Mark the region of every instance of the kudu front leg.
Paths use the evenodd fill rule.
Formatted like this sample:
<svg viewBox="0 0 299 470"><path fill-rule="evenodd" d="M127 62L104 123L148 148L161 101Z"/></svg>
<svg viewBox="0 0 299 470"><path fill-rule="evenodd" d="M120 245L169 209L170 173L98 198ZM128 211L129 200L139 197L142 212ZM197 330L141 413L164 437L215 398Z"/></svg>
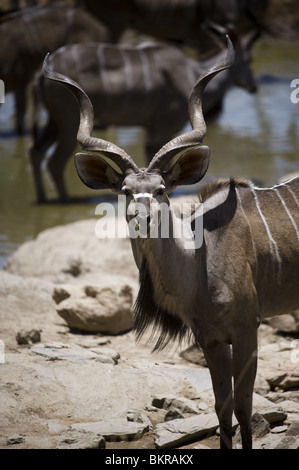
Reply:
<svg viewBox="0 0 299 470"><path fill-rule="evenodd" d="M207 364L209 368L211 376L215 398L215 409L218 417L220 428L220 449L232 449L232 420L233 408L232 385L232 363L230 346L226 344L218 343L212 348L203 350Z"/></svg>
<svg viewBox="0 0 299 470"><path fill-rule="evenodd" d="M255 329L251 332L246 330L246 334L239 337L233 341L233 365L234 387L234 412L240 426L243 449L252 449L252 431L251 427L252 405L254 385L257 367L257 330Z"/></svg>
<svg viewBox="0 0 299 470"><path fill-rule="evenodd" d="M60 202L66 202L68 199L68 195L65 182L65 171L68 159L72 153L75 149L76 143L76 134L73 135L69 134L66 139L61 131L58 133L57 140L57 145L53 153L48 160L47 167L55 186L56 190L58 194L58 198Z"/></svg>

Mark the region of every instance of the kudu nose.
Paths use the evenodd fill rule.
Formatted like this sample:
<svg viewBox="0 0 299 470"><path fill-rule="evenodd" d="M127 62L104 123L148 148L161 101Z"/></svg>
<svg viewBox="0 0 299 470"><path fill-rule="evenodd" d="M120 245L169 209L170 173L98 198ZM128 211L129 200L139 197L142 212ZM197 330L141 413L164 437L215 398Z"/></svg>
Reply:
<svg viewBox="0 0 299 470"><path fill-rule="evenodd" d="M146 225L148 225L150 224L151 216L150 214L140 214L138 210L135 213L135 217L138 223L139 222L146 223Z"/></svg>

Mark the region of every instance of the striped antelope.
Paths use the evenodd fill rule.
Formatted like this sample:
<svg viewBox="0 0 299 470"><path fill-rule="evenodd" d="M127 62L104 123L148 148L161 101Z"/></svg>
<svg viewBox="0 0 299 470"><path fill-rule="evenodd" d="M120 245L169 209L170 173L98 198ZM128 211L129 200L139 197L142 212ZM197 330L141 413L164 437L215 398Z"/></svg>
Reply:
<svg viewBox="0 0 299 470"><path fill-rule="evenodd" d="M253 390L257 364L257 331L260 321L266 317L290 312L299 306L299 292L297 286L299 274L299 178L294 179L281 185L266 189L258 189L248 181L234 178L218 180L203 187L199 195L204 208L199 215L195 210L188 219L169 210L169 237L150 237L151 221L155 219L158 230L162 220L156 215L163 202L172 208L168 195L176 186L194 184L203 178L209 165L210 151L202 142L206 132L206 127L202 112L202 96L205 86L215 75L233 64L234 50L229 38L226 59L212 68L197 81L190 96L190 118L193 130L171 140L156 153L147 168L138 168L129 155L114 144L91 136L93 117L91 102L80 86L68 78L52 71L45 60L44 72L47 77L62 82L74 93L79 103L81 116L78 138L84 152L76 154L75 163L79 176L88 187L95 189L109 188L117 193L126 195L128 224L134 223L137 231L140 224L147 224L149 236L131 238L133 255L140 272L140 288L134 311L136 332L139 338L150 326L160 331L155 348L162 348L171 340L190 334L203 351L211 374L215 398L215 405L220 425L220 442L222 448L230 448L232 444L232 418L233 410L240 425L243 448L252 448L251 418ZM186 247L182 239L172 236L184 223L191 242L193 225L202 213L203 241L199 248ZM108 160L117 165L119 172L112 168ZM174 156L183 153L174 163L170 163ZM139 212L137 202L143 204L144 210Z"/></svg>
<svg viewBox="0 0 299 470"><path fill-rule="evenodd" d="M73 79L85 89L93 105L95 122L101 126L141 126L145 132L145 154L148 162L164 143L178 134L188 121L188 97L195 81L200 74L211 62L199 62L192 60L179 48L167 44L157 43L144 43L138 46L95 43L66 45L51 54L50 62L53 69ZM57 84L45 79L42 74L37 74L34 85L35 104L30 155L38 202L45 202L46 196L42 180L41 167L47 151L54 143L56 146L48 160L47 166L61 201L67 200L68 196L64 178L64 170L67 162L76 146L76 136L79 123L79 115L77 103L67 90ZM248 36L247 41L241 44L236 40L237 57L234 66L216 78L207 88L203 105L205 115L219 109L227 90L233 83L251 92L255 91L256 85L250 66L250 49L253 36ZM40 133L38 124L39 110L42 105L47 109L48 120L44 129ZM222 47L218 52L218 59L225 56L227 50Z"/></svg>
<svg viewBox="0 0 299 470"><path fill-rule="evenodd" d="M28 8L3 16L0 20L0 36L1 40L0 57L0 77L5 83L7 93L14 93L16 100L16 126L18 134L22 134L24 130L24 117L26 110L26 87L31 81L35 73L41 66L46 53L52 51L65 44L95 41L110 41L109 31L98 21L94 18L88 12L59 3L50 5Z"/></svg>

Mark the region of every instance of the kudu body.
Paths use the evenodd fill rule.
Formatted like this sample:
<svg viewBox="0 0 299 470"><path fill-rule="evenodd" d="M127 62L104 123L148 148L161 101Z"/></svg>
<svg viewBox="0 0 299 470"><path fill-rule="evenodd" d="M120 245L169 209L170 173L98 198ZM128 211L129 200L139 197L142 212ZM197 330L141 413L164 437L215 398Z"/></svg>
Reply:
<svg viewBox="0 0 299 470"><path fill-rule="evenodd" d="M84 152L76 154L75 163L79 176L88 187L95 189L108 188L127 197L127 222L138 232L140 224L146 224L148 236L131 237L133 255L140 272L140 288L134 312L137 332L139 336L151 325L162 330L155 347L162 347L172 338L180 338L189 332L198 346L202 347L211 374L220 429L221 448L229 448L232 444L232 416L233 410L240 424L243 448L252 448L251 427L252 399L257 363L257 331L259 323L264 317L287 313L299 307L298 278L299 274L299 178L273 188L257 189L250 182L236 179L219 180L202 190L200 196L203 206L203 214L196 211L187 219L173 212L168 195L176 186L193 184L201 180L207 171L210 155L209 148L201 143L207 131L201 108L203 89L215 75L233 64L234 50L230 41L226 59L212 68L197 81L190 96L190 118L193 130L175 138L162 147L153 158L147 168L139 168L125 151L111 143L91 136L93 125L92 105L83 90L73 81L52 71L45 61L44 72L47 77L64 83L77 97L80 107L80 124L77 138ZM160 231L162 216L156 217L162 202L169 208L169 237L162 237ZM200 247L192 245L194 225L198 217L202 217L203 240ZM183 239L173 235L183 225L191 243L187 249ZM158 230L158 236L150 236L152 229ZM111 168L110 160L120 169ZM183 152L173 164L172 159ZM232 377L234 389L232 393Z"/></svg>
<svg viewBox="0 0 299 470"><path fill-rule="evenodd" d="M16 126L18 134L22 134L24 130L24 117L26 109L26 90L35 73L41 66L47 52L52 52L64 44L97 41L110 41L109 30L87 12L61 4L53 4L43 7L32 7L0 18L0 78L5 82L6 93L14 92L16 100Z"/></svg>
<svg viewBox="0 0 299 470"><path fill-rule="evenodd" d="M111 27L118 21L119 27L123 24L123 29L128 26L141 32L161 39L186 41L191 40L198 40L200 36L200 25L209 20L224 26L229 23L235 23L238 17L238 4L237 0L217 0L213 2L210 0L177 0L174 2L171 0L128 0L124 2L121 0L112 0L103 5L94 0L84 0L87 9Z"/></svg>
<svg viewBox="0 0 299 470"><path fill-rule="evenodd" d="M206 46L205 37L207 33L206 28L210 23L225 27L233 24L240 34L246 33L254 27L259 26L265 12L267 0L175 0L125 0L112 0L102 3L95 0L84 0L86 7L90 11L112 30L118 38L125 28L129 27L152 37L184 43L195 43L206 54Z"/></svg>
<svg viewBox="0 0 299 470"><path fill-rule="evenodd" d="M97 44L93 43L65 46L51 55L51 66L60 73L68 75L85 89L93 105L95 120L100 126L142 126L145 130L145 153L148 162L164 143L174 137L188 122L188 97L196 79L209 63L201 63L190 59L179 48L161 43L146 43L140 46ZM41 164L46 155L47 148L56 142L56 147L48 161L48 167L61 201L67 199L67 193L64 181L64 168L76 145L76 136L79 123L79 115L76 102L69 92L59 85L46 79L40 74L35 81L35 114L30 153L38 202L43 202L46 198L41 176ZM255 91L255 81L250 68L250 56L248 48L239 46L237 60L231 69L225 71L208 86L204 100L203 108L206 115L219 107L229 86L236 84L250 91ZM38 110L42 103L48 112L48 121L46 126L39 134L38 129ZM224 56L226 52L222 50L218 56Z"/></svg>

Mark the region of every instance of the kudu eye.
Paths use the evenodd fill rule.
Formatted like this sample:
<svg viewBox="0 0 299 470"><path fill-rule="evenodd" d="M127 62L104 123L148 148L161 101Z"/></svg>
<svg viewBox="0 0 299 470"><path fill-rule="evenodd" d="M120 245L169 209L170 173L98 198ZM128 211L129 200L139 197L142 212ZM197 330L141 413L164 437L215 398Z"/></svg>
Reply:
<svg viewBox="0 0 299 470"><path fill-rule="evenodd" d="M154 193L154 195L163 195L165 190L165 185L161 184Z"/></svg>
<svg viewBox="0 0 299 470"><path fill-rule="evenodd" d="M122 190L123 193L127 196L133 195L132 194L132 193L129 188L125 185L124 185L121 190Z"/></svg>

